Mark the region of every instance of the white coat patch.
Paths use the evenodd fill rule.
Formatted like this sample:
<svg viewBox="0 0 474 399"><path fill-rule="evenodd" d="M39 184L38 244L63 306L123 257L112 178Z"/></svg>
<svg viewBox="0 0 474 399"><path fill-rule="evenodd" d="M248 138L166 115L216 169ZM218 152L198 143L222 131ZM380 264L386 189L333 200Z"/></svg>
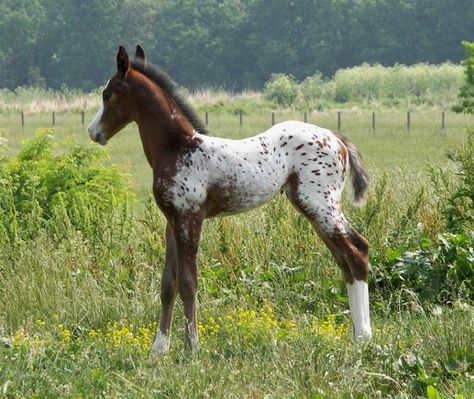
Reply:
<svg viewBox="0 0 474 399"><path fill-rule="evenodd" d="M100 123L104 110L104 106L102 103L99 109L94 118L90 124L88 128L88 131L92 140L101 144L105 144L103 142L105 138L103 140L101 137L101 123Z"/></svg>

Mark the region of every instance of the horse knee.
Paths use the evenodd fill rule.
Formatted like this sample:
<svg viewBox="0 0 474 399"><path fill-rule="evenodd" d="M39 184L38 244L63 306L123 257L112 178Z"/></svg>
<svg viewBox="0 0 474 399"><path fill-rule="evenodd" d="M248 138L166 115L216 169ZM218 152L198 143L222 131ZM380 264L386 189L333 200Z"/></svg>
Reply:
<svg viewBox="0 0 474 399"><path fill-rule="evenodd" d="M173 301L176 296L176 288L175 288L173 283L169 282L170 283L162 284L161 287L161 294L160 292L161 303L169 303Z"/></svg>
<svg viewBox="0 0 474 399"><path fill-rule="evenodd" d="M188 274L186 275L182 275L178 280L178 287L180 296L183 302L194 300L197 290L197 281L192 275Z"/></svg>
<svg viewBox="0 0 474 399"><path fill-rule="evenodd" d="M162 284L161 282L161 287L160 296L162 303L169 303L173 301L175 299L176 295L176 285L172 278L169 278L163 277Z"/></svg>

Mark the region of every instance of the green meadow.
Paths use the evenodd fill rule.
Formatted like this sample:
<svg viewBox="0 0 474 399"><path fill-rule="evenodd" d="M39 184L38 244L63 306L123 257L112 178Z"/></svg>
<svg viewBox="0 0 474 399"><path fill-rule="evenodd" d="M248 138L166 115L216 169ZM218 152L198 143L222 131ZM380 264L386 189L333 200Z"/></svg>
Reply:
<svg viewBox="0 0 474 399"><path fill-rule="evenodd" d="M425 170L428 160L438 165L446 162L446 152L454 149L462 143L466 126L472 125L473 117L445 111L445 129L441 129L442 121L442 109L420 108L410 112L410 130L407 129L407 114L404 110L393 108L375 110L375 131L372 124L372 110L354 107L341 111L341 133L349 138L359 147L369 171L376 174L405 168L416 174ZM95 116L95 109L90 109L84 113L85 124L81 126L81 114L72 112L56 113L54 129L52 125L52 113L34 113L25 115L25 127L21 126L20 113L0 113L0 136L4 137L13 152L18 150L22 140L33 136L37 128L52 128L56 140L95 146L90 141L86 126ZM109 163L120 164L123 170L132 174L132 190L142 198L151 190L151 171L146 162L136 126L130 125L109 142L106 148L110 156ZM249 110L242 116L242 126L237 112L225 110L208 111L208 128L211 135L233 138L241 138L260 133L271 127L272 122L271 109L262 109ZM338 109L307 112L307 122L336 131L338 124L337 115ZM304 111L275 110L275 123L287 120L304 120ZM205 111L201 111L200 115L205 119Z"/></svg>
<svg viewBox="0 0 474 399"><path fill-rule="evenodd" d="M352 340L348 301L341 274L330 254L303 217L296 213L282 195L262 208L244 214L205 222L200 251L198 320L202 347L199 355L190 355L183 346L184 322L179 299L175 311L170 354L150 361L148 354L160 312L159 288L164 259L164 220L151 198L151 171L145 160L136 126L129 126L109 142L97 170L117 170L117 192L110 194L106 187L97 187L113 199L84 204L78 217L83 228L75 228L71 215L61 217L57 203L53 216L33 212L1 216L11 224L1 230L0 259L0 397L13 398L101 397L114 398L182 397L241 398L469 398L474 396L474 309L472 292L460 279L474 256L472 244L466 243L469 228L447 231L449 200L460 188L459 164L448 160L447 153L457 150L467 140L466 128L473 125L473 117L445 111L445 129L441 128L441 109L425 106L411 110L409 130L404 108L376 108L376 129L372 129L372 110L368 107L342 109L341 132L359 147L372 180L366 206L357 209L350 202L350 190L343 206L348 217L371 244L371 313L375 338L368 344L355 345ZM35 170L34 161L22 170L18 156L24 140L33 138L37 129L51 128L49 139L57 143L52 153L59 157L77 143L94 150L85 127L95 113L89 107L82 127L80 112L56 113L54 128L51 113L27 113L22 128L19 113L0 113L0 134L7 146L1 153L10 171ZM241 127L238 114L221 110L209 111L209 130L212 135L239 138L259 133L271 127L271 109L246 110ZM337 131L337 109L307 113L308 122ZM276 122L303 118L303 112L275 111ZM50 158L40 168L53 166L55 158Z"/></svg>

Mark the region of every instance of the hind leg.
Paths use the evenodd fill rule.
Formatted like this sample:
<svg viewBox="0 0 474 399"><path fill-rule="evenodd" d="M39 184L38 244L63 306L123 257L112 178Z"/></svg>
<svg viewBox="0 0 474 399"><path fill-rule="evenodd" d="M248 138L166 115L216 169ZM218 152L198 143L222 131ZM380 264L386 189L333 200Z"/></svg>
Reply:
<svg viewBox="0 0 474 399"><path fill-rule="evenodd" d="M348 292L351 315L354 329L354 335L356 339L369 340L372 335L370 324L368 286L367 281L369 268L368 261L368 253L369 247L366 239L353 229L345 218L339 206L340 190L321 189L311 190L311 195L307 195L310 187L299 182L295 177L287 187L286 194L294 206L304 215L308 218L315 230L330 250L343 273Z"/></svg>
<svg viewBox="0 0 474 399"><path fill-rule="evenodd" d="M319 224L312 222L318 234L326 244L334 256L343 273L349 297L349 303L353 325L355 338L365 340L369 340L372 335L370 323L369 304L369 294L367 281L369 268L368 261L368 251L369 247L367 241L346 222L344 231L336 229L331 233L321 229Z"/></svg>

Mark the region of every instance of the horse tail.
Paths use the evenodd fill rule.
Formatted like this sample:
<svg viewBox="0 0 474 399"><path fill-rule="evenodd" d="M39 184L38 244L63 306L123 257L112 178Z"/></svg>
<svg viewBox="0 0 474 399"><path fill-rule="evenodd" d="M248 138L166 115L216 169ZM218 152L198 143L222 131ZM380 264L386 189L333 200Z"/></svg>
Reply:
<svg viewBox="0 0 474 399"><path fill-rule="evenodd" d="M364 196L368 188L369 176L362 163L362 157L356 146L345 137L339 136L339 137L346 147L348 152L349 158L349 163L350 167L352 184L354 196L354 204L358 205L362 205L365 201Z"/></svg>

